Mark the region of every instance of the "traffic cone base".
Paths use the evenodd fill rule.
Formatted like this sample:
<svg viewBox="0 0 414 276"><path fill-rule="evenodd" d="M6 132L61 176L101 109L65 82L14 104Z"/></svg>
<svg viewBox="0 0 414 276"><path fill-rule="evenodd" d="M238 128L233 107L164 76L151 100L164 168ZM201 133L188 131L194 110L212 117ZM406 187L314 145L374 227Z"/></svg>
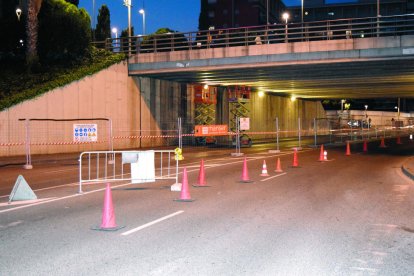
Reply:
<svg viewBox="0 0 414 276"><path fill-rule="evenodd" d="M180 197L179 199L174 199L174 201L181 202L190 202L195 201L191 199L190 193L188 187L188 180L187 169L185 168L184 167L182 181L182 186L181 190Z"/></svg>
<svg viewBox="0 0 414 276"><path fill-rule="evenodd" d="M100 226L98 227L93 227L92 230L107 231L115 231L123 228L126 226L117 226L115 222L115 215L113 206L111 190L110 185L108 182L105 190L104 203L102 215L102 222Z"/></svg>
<svg viewBox="0 0 414 276"><path fill-rule="evenodd" d="M264 160L263 162L262 171L260 175L261 176L269 176L267 169L266 161Z"/></svg>

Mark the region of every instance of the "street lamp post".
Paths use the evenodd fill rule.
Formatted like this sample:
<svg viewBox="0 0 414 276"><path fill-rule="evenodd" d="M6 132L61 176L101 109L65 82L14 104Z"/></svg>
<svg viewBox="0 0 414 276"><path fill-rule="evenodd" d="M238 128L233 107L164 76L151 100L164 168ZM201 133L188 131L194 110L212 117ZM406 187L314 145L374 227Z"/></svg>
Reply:
<svg viewBox="0 0 414 276"><path fill-rule="evenodd" d="M380 14L380 0L377 0L377 37L379 37L379 31L380 33L379 26L379 19L381 15Z"/></svg>
<svg viewBox="0 0 414 276"><path fill-rule="evenodd" d="M145 11L143 8L139 10L139 12L143 17L143 34L144 36L146 31L145 28L146 30L145 21Z"/></svg>
<svg viewBox="0 0 414 276"><path fill-rule="evenodd" d="M19 8L16 9L16 13L18 20L19 21L20 21L20 17L22 13L22 10Z"/></svg>
<svg viewBox="0 0 414 276"><path fill-rule="evenodd" d="M132 0L124 0L124 4L128 9L128 52L130 55L131 51L131 34L132 36L131 29L131 14Z"/></svg>
<svg viewBox="0 0 414 276"><path fill-rule="evenodd" d="M269 0L267 0L266 3L266 24L269 25Z"/></svg>
<svg viewBox="0 0 414 276"><path fill-rule="evenodd" d="M118 31L116 27L113 27L112 29L112 33L116 34L115 35L114 50L115 53L115 49L117 44L118 35Z"/></svg>
<svg viewBox="0 0 414 276"><path fill-rule="evenodd" d="M301 22L303 25L304 17L304 0L301 0Z"/></svg>
<svg viewBox="0 0 414 276"><path fill-rule="evenodd" d="M92 11L92 38L94 42L95 40L95 31L96 27L95 22L95 0L93 0Z"/></svg>
<svg viewBox="0 0 414 276"><path fill-rule="evenodd" d="M282 17L285 21L285 39L287 43L288 41L288 23L289 15L286 11L285 13L283 13Z"/></svg>

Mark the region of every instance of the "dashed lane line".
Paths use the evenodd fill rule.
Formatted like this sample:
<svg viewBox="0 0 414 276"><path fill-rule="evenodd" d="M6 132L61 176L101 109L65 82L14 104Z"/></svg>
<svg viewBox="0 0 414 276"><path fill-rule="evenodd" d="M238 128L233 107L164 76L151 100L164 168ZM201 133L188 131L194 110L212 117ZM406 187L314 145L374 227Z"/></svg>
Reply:
<svg viewBox="0 0 414 276"><path fill-rule="evenodd" d="M262 181L266 181L277 177L282 176L288 174L286 172L273 176L260 180L260 181L264 182Z"/></svg>
<svg viewBox="0 0 414 276"><path fill-rule="evenodd" d="M173 217L181 214L185 211L181 210L177 212L176 212L158 219L143 225L130 230L125 232L121 234L122 236L126 236L141 230L158 223Z"/></svg>

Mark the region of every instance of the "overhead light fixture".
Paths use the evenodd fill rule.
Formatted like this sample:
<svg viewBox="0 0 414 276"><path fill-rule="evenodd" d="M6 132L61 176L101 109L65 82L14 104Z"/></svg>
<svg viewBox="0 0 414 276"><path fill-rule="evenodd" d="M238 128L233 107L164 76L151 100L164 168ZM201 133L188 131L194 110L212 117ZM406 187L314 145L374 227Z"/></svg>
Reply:
<svg viewBox="0 0 414 276"><path fill-rule="evenodd" d="M209 88L208 84L205 84L204 87L204 89L208 89Z"/></svg>
<svg viewBox="0 0 414 276"><path fill-rule="evenodd" d="M296 101L297 97L293 95L292 95L290 99L291 99L292 102Z"/></svg>
<svg viewBox="0 0 414 276"><path fill-rule="evenodd" d="M261 98L265 96L263 95L265 95L263 91L259 91L258 94L258 96Z"/></svg>

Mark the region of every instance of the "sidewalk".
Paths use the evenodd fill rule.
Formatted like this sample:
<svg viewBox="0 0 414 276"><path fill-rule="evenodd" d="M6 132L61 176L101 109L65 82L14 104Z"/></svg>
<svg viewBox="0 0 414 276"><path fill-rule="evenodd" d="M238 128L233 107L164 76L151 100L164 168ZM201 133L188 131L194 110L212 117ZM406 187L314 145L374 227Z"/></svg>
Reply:
<svg viewBox="0 0 414 276"><path fill-rule="evenodd" d="M409 177L414 180L414 157L410 157L404 162L401 168L402 168L403 173Z"/></svg>

